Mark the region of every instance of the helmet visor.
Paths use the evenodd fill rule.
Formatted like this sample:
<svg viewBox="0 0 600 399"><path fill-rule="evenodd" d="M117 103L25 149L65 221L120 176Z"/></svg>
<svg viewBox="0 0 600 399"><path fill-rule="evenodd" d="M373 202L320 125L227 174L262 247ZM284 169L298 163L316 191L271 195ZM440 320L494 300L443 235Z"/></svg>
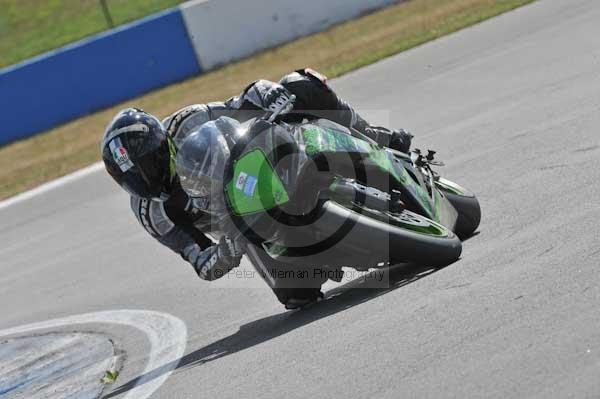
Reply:
<svg viewBox="0 0 600 399"><path fill-rule="evenodd" d="M220 123L214 122L209 122L205 124L198 130L187 137L180 148L177 157L177 171L182 187L190 197L194 198L201 202L205 211L214 214L225 212L226 208L224 200L223 183L224 171L230 157L230 151L221 125L225 123L232 123L231 129L237 127L237 121L230 122L221 120Z"/></svg>

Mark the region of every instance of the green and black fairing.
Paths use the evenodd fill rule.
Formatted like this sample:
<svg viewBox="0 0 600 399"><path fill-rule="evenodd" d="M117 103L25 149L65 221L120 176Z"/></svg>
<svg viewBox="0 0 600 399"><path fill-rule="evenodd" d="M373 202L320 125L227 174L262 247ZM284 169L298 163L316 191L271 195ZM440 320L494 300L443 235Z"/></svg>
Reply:
<svg viewBox="0 0 600 399"><path fill-rule="evenodd" d="M318 152L306 149L302 136L303 126L274 124L260 119L252 123L245 134L237 139L233 146L230 160L226 168L224 176L226 202L235 225L250 239L255 238L259 241L267 241L277 237L280 243L289 244L297 241L298 234L294 232L295 228L310 224L311 220L311 212L315 211L320 191L328 189L336 174L343 169L342 162L337 162L326 151ZM348 152L344 153L341 148L338 154L340 159L348 159ZM346 165L351 170L356 168L351 165Z"/></svg>
<svg viewBox="0 0 600 399"><path fill-rule="evenodd" d="M263 120L255 120L249 128L232 146L232 153L224 175L226 202L233 220L239 230L259 241L271 241L276 236L279 243L271 245L278 250L296 240L289 225L297 226L311 223L311 210L315 209L320 192L330 190L335 196L335 176L353 178L369 186L378 188L385 192L395 189L402 191L404 201L409 203L412 210L444 225L455 223L451 208L436 189L432 199L420 175L409 162L401 162L392 154L377 146L352 136L340 126L326 120L320 120L300 125L285 125L273 124Z"/></svg>
<svg viewBox="0 0 600 399"><path fill-rule="evenodd" d="M320 190L327 189L336 176L354 177L361 181L367 182L367 168L374 166L382 173L374 174L368 184L389 188L389 173L396 173L389 158L379 148L354 138L345 132L319 126L318 124L286 125L272 124L263 120L257 120L250 127L246 134L238 140L233 147L230 162L225 173L225 182L226 198L232 214L242 218L263 212L298 215L308 213L314 206ZM396 175L398 182L407 177ZM321 119L321 123L332 123Z"/></svg>
<svg viewBox="0 0 600 399"><path fill-rule="evenodd" d="M247 129L243 135L237 138L231 147L231 157L225 169L224 178L224 186L226 202L231 218L237 229L257 244L276 234L277 226L288 223L284 206L289 203L295 191L299 165L301 164L302 153L289 131L280 126L261 119L246 123Z"/></svg>
<svg viewBox="0 0 600 399"><path fill-rule="evenodd" d="M376 145L354 137L338 125L326 120L319 120L314 123L302 124L296 134L297 140L304 144L305 152L312 158L324 157L335 160L332 166L335 174L347 177L352 177L367 186L374 187L386 192L397 189L403 193L403 199L410 209L435 221L452 226L456 217L448 203L435 188L428 189L420 173L416 171L409 159L404 162L392 153Z"/></svg>

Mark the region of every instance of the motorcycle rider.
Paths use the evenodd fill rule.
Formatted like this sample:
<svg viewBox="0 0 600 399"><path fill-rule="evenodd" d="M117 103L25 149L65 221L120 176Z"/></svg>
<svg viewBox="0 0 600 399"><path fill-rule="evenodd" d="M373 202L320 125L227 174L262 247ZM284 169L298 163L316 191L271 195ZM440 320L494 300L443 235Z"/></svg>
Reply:
<svg viewBox="0 0 600 399"><path fill-rule="evenodd" d="M192 265L200 278L210 281L221 277L238 265L246 249L244 240L223 235L216 244L206 234L211 232L211 217L186 194L181 185L175 169L175 157L179 146L187 136L208 122L226 116L242 122L276 109L293 94L296 98L290 118L301 118L307 115L326 118L345 126L356 129L381 145L408 153L412 136L404 130L393 131L380 127L371 126L346 102L337 96L328 85L324 76L310 69L302 69L285 76L277 83L264 80L259 80L247 86L241 94L224 102L191 105L176 112L161 122L155 117L139 109L130 108L120 111L107 127L101 143L102 157L108 172L131 196L131 207L138 220L149 234L180 255ZM316 300L321 295L320 286L324 281L317 281L308 288L275 288L274 293L287 308L301 307ZM261 256L250 251L247 256Z"/></svg>

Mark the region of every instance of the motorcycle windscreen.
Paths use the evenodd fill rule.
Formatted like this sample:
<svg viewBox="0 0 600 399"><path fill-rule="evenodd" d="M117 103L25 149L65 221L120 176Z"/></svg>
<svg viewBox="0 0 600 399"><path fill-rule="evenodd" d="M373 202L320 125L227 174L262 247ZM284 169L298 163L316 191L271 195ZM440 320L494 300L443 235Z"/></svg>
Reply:
<svg viewBox="0 0 600 399"><path fill-rule="evenodd" d="M194 202L194 206L198 209L218 217L225 217L227 213L223 189L224 171L229 161L231 154L226 138L227 134L234 134L239 127L239 123L232 119L223 117L213 121L209 121L187 136L180 145L176 160L176 168L182 188Z"/></svg>

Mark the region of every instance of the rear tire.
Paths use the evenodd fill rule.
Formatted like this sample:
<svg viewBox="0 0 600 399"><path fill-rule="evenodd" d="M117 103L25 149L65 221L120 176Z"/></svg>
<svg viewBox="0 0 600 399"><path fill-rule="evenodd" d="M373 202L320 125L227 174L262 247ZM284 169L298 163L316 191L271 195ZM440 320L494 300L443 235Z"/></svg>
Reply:
<svg viewBox="0 0 600 399"><path fill-rule="evenodd" d="M350 249L349 256L354 256L353 248L369 249L372 258L376 258L378 254L388 254L384 261L397 262L412 262L422 265L437 267L442 267L452 263L459 259L462 249L462 243L453 232L439 224L418 214L405 210L399 214L371 210L363 207L352 206L329 200L323 206L321 215L312 226L324 234L335 234L335 226L339 226L352 218L354 224L344 237L342 242L344 247Z"/></svg>

